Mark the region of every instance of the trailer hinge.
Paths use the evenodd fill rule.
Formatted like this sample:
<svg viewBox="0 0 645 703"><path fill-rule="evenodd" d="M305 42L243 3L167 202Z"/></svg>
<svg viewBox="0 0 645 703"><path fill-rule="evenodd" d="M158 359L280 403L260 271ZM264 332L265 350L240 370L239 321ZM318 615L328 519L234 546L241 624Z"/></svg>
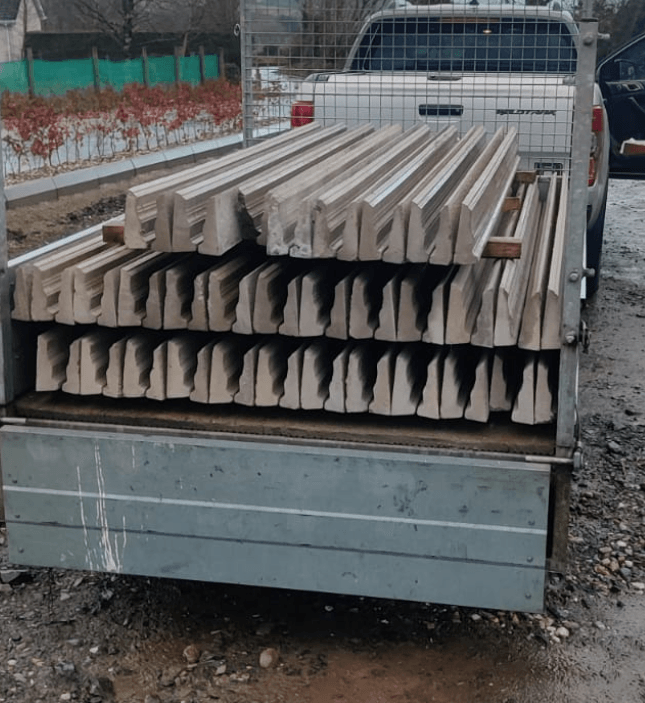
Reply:
<svg viewBox="0 0 645 703"><path fill-rule="evenodd" d="M580 323L578 332L572 331L565 332L563 342L568 345L573 345L578 343L582 346L582 350L584 353L588 353L590 341L590 332L588 327L584 321L581 321Z"/></svg>

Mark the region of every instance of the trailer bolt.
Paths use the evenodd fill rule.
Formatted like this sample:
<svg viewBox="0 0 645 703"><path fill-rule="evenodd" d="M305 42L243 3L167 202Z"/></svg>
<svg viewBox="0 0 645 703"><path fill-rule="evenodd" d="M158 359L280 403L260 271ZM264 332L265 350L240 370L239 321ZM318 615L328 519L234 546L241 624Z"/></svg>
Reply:
<svg viewBox="0 0 645 703"><path fill-rule="evenodd" d="M532 556L528 556L530 557L527 557L527 561L528 563L532 563L534 559Z"/></svg>
<svg viewBox="0 0 645 703"><path fill-rule="evenodd" d="M565 336L565 340L567 344L572 344L576 341L576 337L575 333L571 332Z"/></svg>
<svg viewBox="0 0 645 703"><path fill-rule="evenodd" d="M526 599L529 600L532 598L532 594L530 593L526 593L525 596Z"/></svg>
<svg viewBox="0 0 645 703"><path fill-rule="evenodd" d="M584 35L583 40L583 44L587 46L593 44L594 38L593 34L588 33Z"/></svg>
<svg viewBox="0 0 645 703"><path fill-rule="evenodd" d="M569 281L572 282L576 282L579 280L580 276L578 271L574 271L570 273L569 277Z"/></svg>

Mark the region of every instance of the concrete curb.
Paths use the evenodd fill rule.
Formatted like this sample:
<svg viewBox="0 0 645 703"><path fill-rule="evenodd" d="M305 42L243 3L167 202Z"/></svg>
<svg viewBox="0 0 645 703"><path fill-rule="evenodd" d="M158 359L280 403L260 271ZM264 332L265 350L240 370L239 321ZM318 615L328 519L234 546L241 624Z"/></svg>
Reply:
<svg viewBox="0 0 645 703"><path fill-rule="evenodd" d="M99 165L66 172L52 177L44 177L5 187L5 199L7 208L16 207L55 200L63 196L98 187L104 184L116 182L158 169L182 166L189 166L205 159L218 157L234 149L242 147L242 134L236 134L221 138L186 145Z"/></svg>

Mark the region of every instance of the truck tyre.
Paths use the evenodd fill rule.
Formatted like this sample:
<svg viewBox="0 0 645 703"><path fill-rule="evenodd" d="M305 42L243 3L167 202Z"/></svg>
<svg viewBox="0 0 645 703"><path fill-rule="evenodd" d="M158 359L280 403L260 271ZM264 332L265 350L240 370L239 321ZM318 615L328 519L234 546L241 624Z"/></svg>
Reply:
<svg viewBox="0 0 645 703"><path fill-rule="evenodd" d="M602 207L598 217L592 227L587 230L586 240L587 252L587 260L586 264L587 268L595 270L595 275L586 279L586 297L591 298L597 293L599 286L603 236L605 222L607 195L605 194Z"/></svg>

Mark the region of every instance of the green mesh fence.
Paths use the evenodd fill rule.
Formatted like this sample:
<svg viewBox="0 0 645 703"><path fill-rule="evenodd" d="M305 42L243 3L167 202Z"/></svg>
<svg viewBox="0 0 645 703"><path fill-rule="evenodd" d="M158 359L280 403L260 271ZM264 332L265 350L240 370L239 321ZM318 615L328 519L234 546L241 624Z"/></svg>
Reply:
<svg viewBox="0 0 645 703"><path fill-rule="evenodd" d="M70 90L92 87L95 83L94 68L92 59L82 59L57 62L37 60L32 61L33 71L34 93L40 95L61 95ZM133 83L144 83L146 68L142 59L115 62L104 60L98 60L98 78L100 87L112 86L116 91L122 90L125 85ZM28 93L29 89L28 61L20 61L0 64L0 92ZM147 76L150 85L167 84L172 83L176 80L175 57L149 57L147 61ZM199 55L179 58L180 81L194 85L199 84L201 79ZM219 67L218 56L208 54L204 59L204 78L214 79L219 77Z"/></svg>
<svg viewBox="0 0 645 703"><path fill-rule="evenodd" d="M175 68L174 57L157 57L148 59L148 68L149 84L154 85L174 82L175 78Z"/></svg>
<svg viewBox="0 0 645 703"><path fill-rule="evenodd" d="M99 60L98 64L99 82L101 87L111 86L119 93L125 85L132 83L143 83L144 78L142 61L140 59L115 62L104 60Z"/></svg>
<svg viewBox="0 0 645 703"><path fill-rule="evenodd" d="M61 95L70 90L82 88L93 85L93 73L91 60L72 60L61 62L53 62L38 60L33 60L34 93L41 95Z"/></svg>
<svg viewBox="0 0 645 703"><path fill-rule="evenodd" d="M28 81L27 64L24 60L17 62L0 63L0 91L9 90L12 92L24 93L28 93Z"/></svg>

